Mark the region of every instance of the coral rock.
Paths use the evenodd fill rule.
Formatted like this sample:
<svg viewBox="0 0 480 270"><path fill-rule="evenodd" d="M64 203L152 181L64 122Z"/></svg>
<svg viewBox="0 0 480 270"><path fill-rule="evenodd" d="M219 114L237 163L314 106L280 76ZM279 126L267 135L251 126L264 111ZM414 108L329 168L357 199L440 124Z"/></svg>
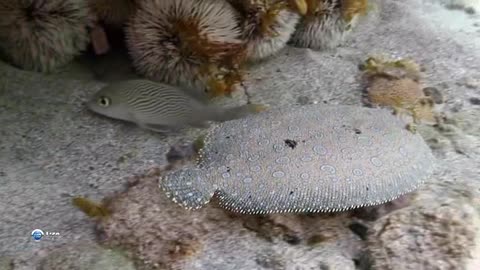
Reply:
<svg viewBox="0 0 480 270"><path fill-rule="evenodd" d="M480 246L480 217L477 209L461 201L443 200L402 209L382 218L375 223L368 237L369 249L376 269L394 270L441 269L466 269L471 262L472 251Z"/></svg>
<svg viewBox="0 0 480 270"><path fill-rule="evenodd" d="M48 252L46 257L40 263L38 270L69 270L73 269L84 270L134 270L135 268L133 262L126 258L121 252L102 248L102 247L90 244L82 244L78 245L64 247Z"/></svg>
<svg viewBox="0 0 480 270"><path fill-rule="evenodd" d="M226 269L245 270L269 268L276 269L309 269L314 265L337 266L347 265L348 267L337 269L349 269L362 249L362 243L344 224L348 222L345 215L340 217L280 215L272 216L257 216L236 214L211 205L194 212L187 211L174 204L157 188L156 175L165 171L154 171L146 176L136 177L136 181L125 191L105 199L112 214L109 218L97 220L99 237L104 245L125 250L144 269L168 269L183 270Z"/></svg>

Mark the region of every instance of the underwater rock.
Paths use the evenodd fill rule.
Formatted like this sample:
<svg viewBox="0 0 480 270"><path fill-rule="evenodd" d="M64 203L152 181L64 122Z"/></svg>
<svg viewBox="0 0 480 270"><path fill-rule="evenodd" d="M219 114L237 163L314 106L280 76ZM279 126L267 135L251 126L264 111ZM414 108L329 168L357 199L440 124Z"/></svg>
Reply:
<svg viewBox="0 0 480 270"><path fill-rule="evenodd" d="M335 270L354 270L356 269L354 261L344 256L326 251L313 250L306 248L300 249L293 249L286 251L290 258L295 258L287 261L284 264L285 267L279 269L292 270L306 270L317 269L324 270L322 269Z"/></svg>
<svg viewBox="0 0 480 270"><path fill-rule="evenodd" d="M448 8L451 9L461 9L470 14L474 14L480 12L480 1L476 0L434 0L444 5Z"/></svg>
<svg viewBox="0 0 480 270"><path fill-rule="evenodd" d="M353 211L354 216L360 219L369 221L373 221L394 211L401 209L410 205L411 201L415 198L416 192L413 192L402 196L394 200L381 205L377 205L368 207L360 208Z"/></svg>
<svg viewBox="0 0 480 270"><path fill-rule="evenodd" d="M187 211L174 204L157 187L157 173L167 173L161 169L140 177L125 191L115 194L108 198L108 207L113 212L109 218L98 220L97 230L102 244L123 249L133 258L147 269L183 269L187 270L224 269L249 270L278 265L287 267L282 269L298 269L294 266L321 264L330 265L336 263L328 258L333 257L348 265L353 263L352 259L358 255L363 247L360 241L344 224L348 222L345 215L340 217L321 215L311 216L281 215L263 216L241 215L226 211L212 204L194 212ZM253 228L247 224L258 225Z"/></svg>
<svg viewBox="0 0 480 270"><path fill-rule="evenodd" d="M14 268L13 259L9 257L0 257L0 270L13 270Z"/></svg>
<svg viewBox="0 0 480 270"><path fill-rule="evenodd" d="M424 95L429 97L433 100L435 104L440 104L444 103L444 99L443 95L437 88L433 87L424 87L423 90Z"/></svg>
<svg viewBox="0 0 480 270"><path fill-rule="evenodd" d="M47 257L42 260L37 270L69 270L73 269L80 270L135 270L134 264L130 260L123 256L120 252L103 248L102 247L90 244L81 244L77 246L70 246L59 248L48 253Z"/></svg>
<svg viewBox="0 0 480 270"><path fill-rule="evenodd" d="M171 207L167 206L168 200L155 186L152 176L139 178L125 192L111 196L106 205L113 212L109 218L100 220L97 228L102 243L126 249L138 262L148 267L165 267L178 264L192 257L202 249L202 241L209 226L215 226L216 217L210 221L206 221L207 210L190 214L175 206ZM224 216L221 211L211 210L213 216ZM221 223L216 226L222 227Z"/></svg>
<svg viewBox="0 0 480 270"><path fill-rule="evenodd" d="M443 155L449 151L453 151L459 154L471 157L475 156L480 157L480 139L478 136L480 133L480 127L478 124L478 117L480 117L480 111L472 109L468 110L464 109L444 116L438 124L434 126L424 126L419 128L419 132L425 139L430 146L434 151Z"/></svg>
<svg viewBox="0 0 480 270"><path fill-rule="evenodd" d="M310 214L306 215L298 214L279 214L259 215L245 215L237 214L236 217L241 217L244 227L256 233L258 237L271 241L281 240L291 245L304 245L312 247L324 245L325 243L334 242L342 238L349 237L355 239L347 225L350 221L349 213L333 214L319 213L321 214Z"/></svg>
<svg viewBox="0 0 480 270"><path fill-rule="evenodd" d="M189 166L173 172L160 179L160 186L173 201L187 209L197 209L208 203L215 194L222 207L237 212L253 214L292 212L332 212L385 203L414 190L433 172L434 157L420 135L413 134L405 129L405 123L384 109L373 109L351 106L304 105L272 109L253 116L220 124L211 130L205 140L205 146L200 152L197 167Z"/></svg>
<svg viewBox="0 0 480 270"><path fill-rule="evenodd" d="M368 237L368 246L375 269L396 270L431 269L479 269L477 268L466 268L471 262L472 251L480 247L480 221L479 210L465 202L450 200L429 200L428 203L417 205L399 210L378 220L371 230ZM480 254L476 254L477 260Z"/></svg>

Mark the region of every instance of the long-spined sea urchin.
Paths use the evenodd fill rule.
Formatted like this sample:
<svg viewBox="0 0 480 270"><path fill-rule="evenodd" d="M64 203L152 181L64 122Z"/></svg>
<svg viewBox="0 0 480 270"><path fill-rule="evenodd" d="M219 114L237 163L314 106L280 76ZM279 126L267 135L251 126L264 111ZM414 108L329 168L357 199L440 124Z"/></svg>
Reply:
<svg viewBox="0 0 480 270"><path fill-rule="evenodd" d="M199 154L198 167L188 166L160 178L160 186L172 200L188 209L197 209L209 202L215 194L222 206L233 211L252 214L291 212L313 212L338 211L384 203L414 190L433 172L435 160L430 149L421 136L407 131L404 127L405 123L385 109L370 109L357 106L304 105L272 109L249 117L220 124L206 136L205 144Z"/></svg>
<svg viewBox="0 0 480 270"><path fill-rule="evenodd" d="M232 86L241 80L235 69L235 57L241 50L243 43L240 38L241 32L238 26L238 14L230 4L225 1L209 0L146 0L140 2L138 9L126 27L127 44L134 65L137 71L150 79L175 85L217 92L229 92Z"/></svg>
<svg viewBox="0 0 480 270"><path fill-rule="evenodd" d="M85 0L80 0L2 0L0 4L0 50L3 56L14 65L24 69L45 72L51 71L69 62L82 51L86 49L89 40L87 30L88 20L88 10Z"/></svg>
<svg viewBox="0 0 480 270"><path fill-rule="evenodd" d="M367 13L368 4L368 0L307 0L308 6L308 10L307 14L298 25L296 30L293 34L289 43L298 47L305 47L318 50L328 49L332 49L342 44L346 36L358 22L359 16Z"/></svg>

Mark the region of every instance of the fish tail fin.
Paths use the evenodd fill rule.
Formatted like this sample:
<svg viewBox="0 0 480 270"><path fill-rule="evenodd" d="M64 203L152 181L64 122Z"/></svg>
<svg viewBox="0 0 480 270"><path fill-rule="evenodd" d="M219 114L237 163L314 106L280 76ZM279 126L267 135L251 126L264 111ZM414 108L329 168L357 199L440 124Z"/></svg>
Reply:
<svg viewBox="0 0 480 270"><path fill-rule="evenodd" d="M201 169L194 167L187 167L182 169L174 171L160 178L159 185L160 187L172 201L188 210L195 210L201 208L210 201L216 191L216 187L210 183Z"/></svg>
<svg viewBox="0 0 480 270"><path fill-rule="evenodd" d="M223 109L215 114L213 120L218 122L222 122L241 118L248 116L248 115L258 113L263 111L267 109L267 107L263 105L257 104L248 104L241 106L227 109Z"/></svg>

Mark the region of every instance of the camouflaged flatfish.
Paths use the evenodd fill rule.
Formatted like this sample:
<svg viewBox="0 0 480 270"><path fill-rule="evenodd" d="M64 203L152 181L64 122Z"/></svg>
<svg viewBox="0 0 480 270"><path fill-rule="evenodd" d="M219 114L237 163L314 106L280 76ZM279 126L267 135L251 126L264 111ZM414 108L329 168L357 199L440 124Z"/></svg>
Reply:
<svg viewBox="0 0 480 270"><path fill-rule="evenodd" d="M170 173L160 179L160 186L173 201L188 209L197 209L209 202L213 196L217 196L222 207L237 212L253 214L292 212L332 212L385 203L416 189L434 170L434 158L430 149L420 135L409 132L405 127L405 123L385 109L375 109L353 106L304 105L274 109L249 117L220 124L212 128L205 140L205 146L200 152L199 163Z"/></svg>

